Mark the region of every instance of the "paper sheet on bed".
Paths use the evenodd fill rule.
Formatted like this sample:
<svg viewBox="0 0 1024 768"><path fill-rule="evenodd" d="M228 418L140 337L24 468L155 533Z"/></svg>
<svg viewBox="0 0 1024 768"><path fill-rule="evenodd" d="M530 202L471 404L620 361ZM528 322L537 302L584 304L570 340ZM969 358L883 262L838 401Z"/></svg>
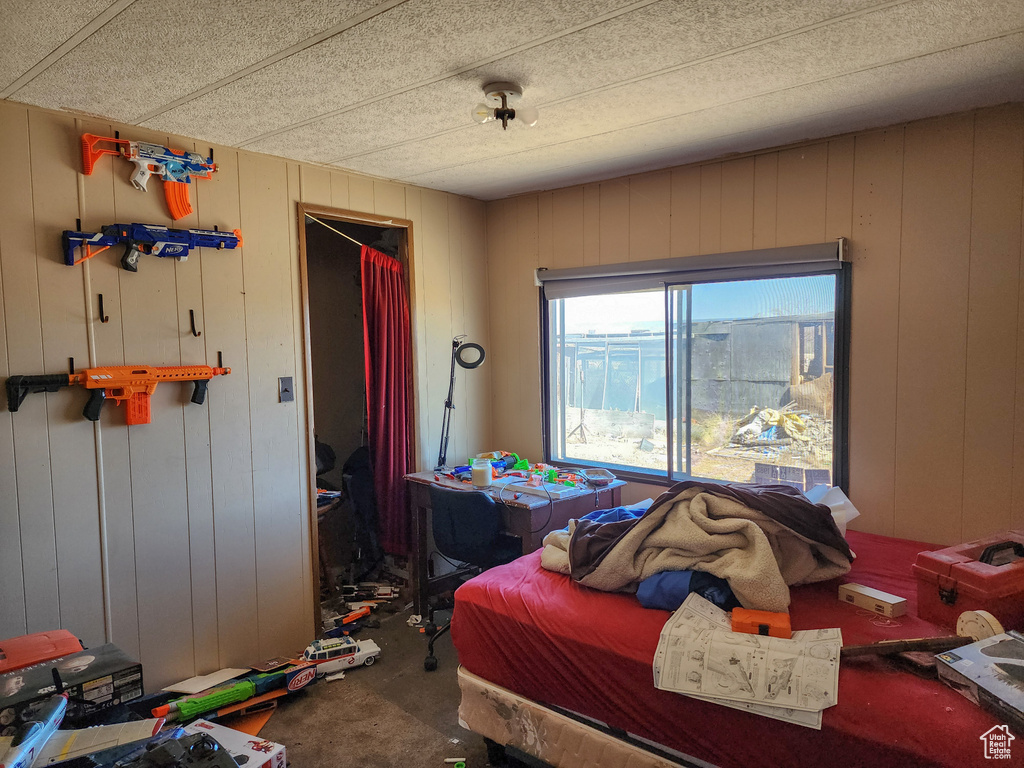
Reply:
<svg viewBox="0 0 1024 768"><path fill-rule="evenodd" d="M795 632L790 640L732 632L728 614L696 594L691 594L670 618L661 632L653 667L655 687L808 727L821 729L821 710L837 703L839 660L842 639L840 629L810 630Z"/></svg>

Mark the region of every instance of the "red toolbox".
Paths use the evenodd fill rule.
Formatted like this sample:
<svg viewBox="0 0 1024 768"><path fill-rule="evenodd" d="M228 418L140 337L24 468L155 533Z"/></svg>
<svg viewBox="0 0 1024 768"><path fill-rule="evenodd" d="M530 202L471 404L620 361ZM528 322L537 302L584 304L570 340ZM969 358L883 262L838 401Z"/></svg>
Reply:
<svg viewBox="0 0 1024 768"><path fill-rule="evenodd" d="M1002 533L944 549L919 553L913 568L918 584L918 616L924 620L953 629L960 614L965 611L982 609L991 613L1008 629L1024 629L1024 529Z"/></svg>

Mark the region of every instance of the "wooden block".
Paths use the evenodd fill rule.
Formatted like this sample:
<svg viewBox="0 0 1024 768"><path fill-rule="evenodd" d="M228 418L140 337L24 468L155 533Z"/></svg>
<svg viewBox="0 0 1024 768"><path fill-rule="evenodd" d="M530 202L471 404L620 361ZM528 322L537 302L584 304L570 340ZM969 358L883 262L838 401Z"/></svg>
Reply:
<svg viewBox="0 0 1024 768"><path fill-rule="evenodd" d="M839 586L839 600L891 618L899 617L906 613L906 599L892 594L854 583L847 583Z"/></svg>

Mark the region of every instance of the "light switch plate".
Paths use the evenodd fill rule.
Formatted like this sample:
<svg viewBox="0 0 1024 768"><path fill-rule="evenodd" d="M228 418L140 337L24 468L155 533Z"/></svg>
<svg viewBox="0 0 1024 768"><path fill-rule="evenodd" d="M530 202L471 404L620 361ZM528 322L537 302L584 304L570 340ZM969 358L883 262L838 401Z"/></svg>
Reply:
<svg viewBox="0 0 1024 768"><path fill-rule="evenodd" d="M279 377L279 402L290 402L294 400L293 377Z"/></svg>

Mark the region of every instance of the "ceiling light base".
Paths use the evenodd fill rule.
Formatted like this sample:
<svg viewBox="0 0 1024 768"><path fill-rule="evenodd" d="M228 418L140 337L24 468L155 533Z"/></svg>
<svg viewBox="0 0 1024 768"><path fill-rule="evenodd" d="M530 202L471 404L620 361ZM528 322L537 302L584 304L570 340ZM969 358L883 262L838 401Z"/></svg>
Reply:
<svg viewBox="0 0 1024 768"><path fill-rule="evenodd" d="M506 97L506 102L510 105L521 98L522 94L522 89L514 83L508 82L495 82L486 84L483 88L487 101L495 106L500 106L502 102L502 95Z"/></svg>
<svg viewBox="0 0 1024 768"><path fill-rule="evenodd" d="M501 122L503 130L507 129L509 122L519 118L518 122L527 127L533 127L538 121L538 111L536 107L528 106L521 106L517 109L513 105L521 100L522 90L517 84L503 81L495 81L482 86L486 100L475 106L471 112L473 119L482 124L493 120Z"/></svg>

